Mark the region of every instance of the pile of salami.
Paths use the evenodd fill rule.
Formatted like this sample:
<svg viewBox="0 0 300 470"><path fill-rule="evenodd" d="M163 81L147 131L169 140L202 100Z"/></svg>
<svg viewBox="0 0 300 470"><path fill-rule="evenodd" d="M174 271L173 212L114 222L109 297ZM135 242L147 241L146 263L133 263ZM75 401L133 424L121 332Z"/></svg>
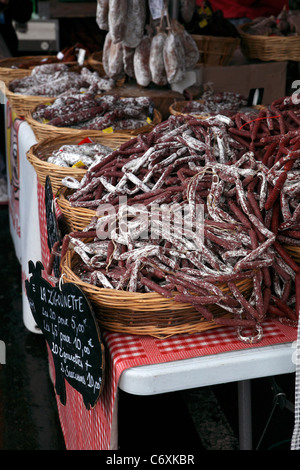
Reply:
<svg viewBox="0 0 300 470"><path fill-rule="evenodd" d="M164 297L191 304L206 318L220 324L254 328L257 332L267 317L274 317L296 327L300 303L300 267L291 254L289 247L300 248L300 154L299 105L294 103L291 96L278 100L258 114L238 113L232 118L219 115L202 120L187 116L172 116L166 121L156 126L149 134L138 136L103 158L87 172L81 182L67 182L75 189L69 198L71 206L94 208L98 214L84 230L66 235L63 241L61 253L62 257L70 243L81 258L77 273L85 281L101 287L139 292L158 292ZM190 223L183 231L178 218L183 208L188 209ZM216 305L231 313L230 319L214 315L211 308ZM252 280L252 290L247 295L237 286L248 279ZM225 284L229 290L224 291L220 286ZM199 219L198 207L204 218ZM126 231L122 224L127 219Z"/></svg>
<svg viewBox="0 0 300 470"><path fill-rule="evenodd" d="M148 120L153 118L154 107L150 98L146 97L135 97L121 98L115 95L105 95L99 96L89 92L76 94L68 92L57 97L51 105L42 104L38 106L32 114L32 117L39 122L53 126L60 127L66 127L78 129L101 130L111 128L114 130L135 129L142 127L147 124Z"/></svg>
<svg viewBox="0 0 300 470"><path fill-rule="evenodd" d="M210 90L203 93L200 101L196 101L192 100L185 104L181 111L187 114L197 115L210 114L208 115L221 114L231 116L233 115L244 106L248 105L245 97L239 94L231 92L215 92Z"/></svg>
<svg viewBox="0 0 300 470"><path fill-rule="evenodd" d="M93 165L98 163L102 158L112 152L112 149L108 147L98 143L94 143L92 141L76 144L64 144L58 149L52 152L52 153L47 159L48 162L63 167L68 167L79 166L83 168L87 169Z"/></svg>
<svg viewBox="0 0 300 470"><path fill-rule="evenodd" d="M100 93L104 91L109 91L113 89L115 85L114 79L103 78L95 71L91 71L84 66L79 72L72 71L68 65L64 63L54 63L35 66L29 76L23 78L12 80L9 84L9 88L11 92L18 94L30 96L44 96L55 97L65 92L87 92Z"/></svg>
<svg viewBox="0 0 300 470"><path fill-rule="evenodd" d="M160 86L176 83L184 79L187 70L192 70L198 62L199 56L198 48L194 40L184 27L175 20L170 21L167 13L165 18L163 9L160 25L154 30L145 24L146 18L147 4L146 0L128 0L124 1L114 0L98 0L97 13L97 22L100 28L108 31L105 40L103 48L103 67L108 77L116 79L124 75L134 78L140 86L147 87L151 82ZM195 2L181 1L181 12L187 17L193 11Z"/></svg>

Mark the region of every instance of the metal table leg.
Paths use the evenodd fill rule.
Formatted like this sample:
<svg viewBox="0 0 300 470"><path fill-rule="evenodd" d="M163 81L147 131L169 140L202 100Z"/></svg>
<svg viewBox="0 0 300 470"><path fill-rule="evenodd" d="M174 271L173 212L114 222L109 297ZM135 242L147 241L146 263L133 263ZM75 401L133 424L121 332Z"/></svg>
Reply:
<svg viewBox="0 0 300 470"><path fill-rule="evenodd" d="M239 423L239 434L240 450L252 450L252 417L251 394L251 380L238 381L238 401Z"/></svg>

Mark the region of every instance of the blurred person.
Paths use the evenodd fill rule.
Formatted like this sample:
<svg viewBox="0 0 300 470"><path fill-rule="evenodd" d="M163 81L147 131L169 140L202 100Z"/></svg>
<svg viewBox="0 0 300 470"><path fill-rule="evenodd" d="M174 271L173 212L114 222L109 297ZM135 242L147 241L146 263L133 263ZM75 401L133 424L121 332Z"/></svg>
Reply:
<svg viewBox="0 0 300 470"><path fill-rule="evenodd" d="M13 21L25 24L30 20L33 10L33 5L31 0L0 0L0 59L12 56L13 57L18 56L18 39L15 29L13 25ZM6 203L8 199L7 188L6 170L5 151L5 146L4 131L5 133L4 105L0 102L0 183L0 204Z"/></svg>
<svg viewBox="0 0 300 470"><path fill-rule="evenodd" d="M33 5L31 0L0 0L0 34L8 50L9 54L13 57L18 56L18 40L17 35L15 29L13 25L13 21L16 21L18 23L26 23L30 20L33 10ZM5 55L8 56L7 52Z"/></svg>

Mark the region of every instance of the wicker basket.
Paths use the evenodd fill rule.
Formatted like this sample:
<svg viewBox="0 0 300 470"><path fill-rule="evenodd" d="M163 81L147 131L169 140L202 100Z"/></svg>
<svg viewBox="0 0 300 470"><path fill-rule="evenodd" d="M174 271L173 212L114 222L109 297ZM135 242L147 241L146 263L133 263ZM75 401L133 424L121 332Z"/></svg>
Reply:
<svg viewBox="0 0 300 470"><path fill-rule="evenodd" d="M68 201L67 197L72 191L67 188L61 188L58 195L57 199L57 203L64 217L64 219L69 230L70 231L81 231L90 223L91 219L97 215L96 210L89 209L81 207L72 207Z"/></svg>
<svg viewBox="0 0 300 470"><path fill-rule="evenodd" d="M8 86L6 86L6 91L5 91L7 99L9 102L12 109L18 117L26 118L24 117L38 105L45 103L49 103L53 98L42 96L35 96L23 95L14 93L9 90Z"/></svg>
<svg viewBox="0 0 300 470"><path fill-rule="evenodd" d="M53 137L59 137L66 134L72 136L81 135L84 130L82 129L76 129L65 127L59 127L53 126L39 122L32 117L34 110L39 103L26 113L25 118L28 123L31 127L38 141L43 140L51 135ZM126 140L136 135L150 132L156 125L162 121L162 117L160 112L155 109L154 112L154 116L152 122L142 127L136 129L118 130L109 134L100 130L87 130L84 132L88 132L90 136L109 135L115 135L117 140L117 138L122 139L122 137ZM56 99L54 98L48 99L47 102L51 103Z"/></svg>
<svg viewBox="0 0 300 470"><path fill-rule="evenodd" d="M93 53L92 53L87 60L88 61L88 65L101 76L105 76L106 75L103 65L102 59L103 51L97 51Z"/></svg>
<svg viewBox="0 0 300 470"><path fill-rule="evenodd" d="M52 59L56 56L22 56L18 57L11 57L0 60L0 79L6 83L10 83L9 82L15 79L23 78L31 74L31 70L33 66L30 65L33 61L37 62L41 61L41 65L43 59ZM20 64L29 64L29 66L29 68L18 68Z"/></svg>
<svg viewBox="0 0 300 470"><path fill-rule="evenodd" d="M200 53L198 63L210 66L222 66L227 65L230 61L232 57L234 52L240 43L240 38L222 37L199 35L192 35L198 47L199 53Z"/></svg>
<svg viewBox="0 0 300 470"><path fill-rule="evenodd" d="M37 174L38 179L41 185L45 186L46 177L49 175L54 193L55 193L62 187L61 180L67 176L71 176L80 181L86 172L86 169L71 167L62 167L46 161L53 151L58 150L63 145L68 144L75 145L88 136L95 142L105 145L114 149L118 148L124 141L113 136L92 136L84 132L75 136L62 135L62 136L55 138L52 137L44 140L32 146L28 151L26 155L28 160L33 166Z"/></svg>
<svg viewBox="0 0 300 470"><path fill-rule="evenodd" d="M190 101L175 101L169 108L170 115L171 114L177 116L185 116L192 115L189 113L183 113L182 110L189 102ZM208 115L210 114L196 114L192 113L193 116L200 119L204 119L210 116ZM193 100L199 103L204 103L204 100Z"/></svg>
<svg viewBox="0 0 300 470"><path fill-rule="evenodd" d="M286 249L290 256L300 265L300 247L290 246L285 246Z"/></svg>
<svg viewBox="0 0 300 470"><path fill-rule="evenodd" d="M273 36L253 35L247 34L247 30L251 23L247 23L240 26L239 29L241 40L241 50L246 57L250 59L258 59L262 61L284 61L289 60L296 61L300 61L300 36L282 37Z"/></svg>
<svg viewBox="0 0 300 470"><path fill-rule="evenodd" d="M156 293L137 293L101 288L85 283L73 272L80 259L77 254L69 249L61 264L61 268L64 282L72 282L78 285L84 292L94 309L97 321L101 327L110 331L122 333L163 337L186 333L196 333L221 326L203 318L190 304L176 302L171 299L167 299ZM252 288L252 281L248 279L237 284L240 290L244 295L248 295ZM230 315L217 306L212 306L211 310L215 316L229 317ZM228 292L227 286L221 286L222 290Z"/></svg>
<svg viewBox="0 0 300 470"><path fill-rule="evenodd" d="M56 98L44 96L39 96L24 95L12 92L10 89L10 84L11 80L6 84L6 88L5 92L8 100L13 110L18 116L23 118L40 104L53 102L52 101ZM77 64L79 63L73 62L65 62L64 64L69 66L70 70L75 71L73 72L79 71L82 67Z"/></svg>

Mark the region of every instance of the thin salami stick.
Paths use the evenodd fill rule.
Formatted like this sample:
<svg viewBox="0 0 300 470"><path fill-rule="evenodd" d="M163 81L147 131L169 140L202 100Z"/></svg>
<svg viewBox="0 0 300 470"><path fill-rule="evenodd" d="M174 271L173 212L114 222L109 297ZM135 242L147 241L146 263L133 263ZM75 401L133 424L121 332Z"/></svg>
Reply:
<svg viewBox="0 0 300 470"><path fill-rule="evenodd" d="M295 273L300 273L300 267L288 253L285 249L285 248L281 246L278 242L275 241L273 245L275 249L278 253L283 259L287 264L287 265L291 267Z"/></svg>
<svg viewBox="0 0 300 470"><path fill-rule="evenodd" d="M296 320L297 318L295 313L291 308L287 306L285 302L282 301L282 300L275 296L271 296L271 299L275 304L286 316L292 320Z"/></svg>
<svg viewBox="0 0 300 470"><path fill-rule="evenodd" d="M256 321L259 317L259 314L257 310L249 303L233 282L228 282L228 286L231 291L236 299L239 301L244 308L246 314L250 315L251 320L252 319L256 319Z"/></svg>

